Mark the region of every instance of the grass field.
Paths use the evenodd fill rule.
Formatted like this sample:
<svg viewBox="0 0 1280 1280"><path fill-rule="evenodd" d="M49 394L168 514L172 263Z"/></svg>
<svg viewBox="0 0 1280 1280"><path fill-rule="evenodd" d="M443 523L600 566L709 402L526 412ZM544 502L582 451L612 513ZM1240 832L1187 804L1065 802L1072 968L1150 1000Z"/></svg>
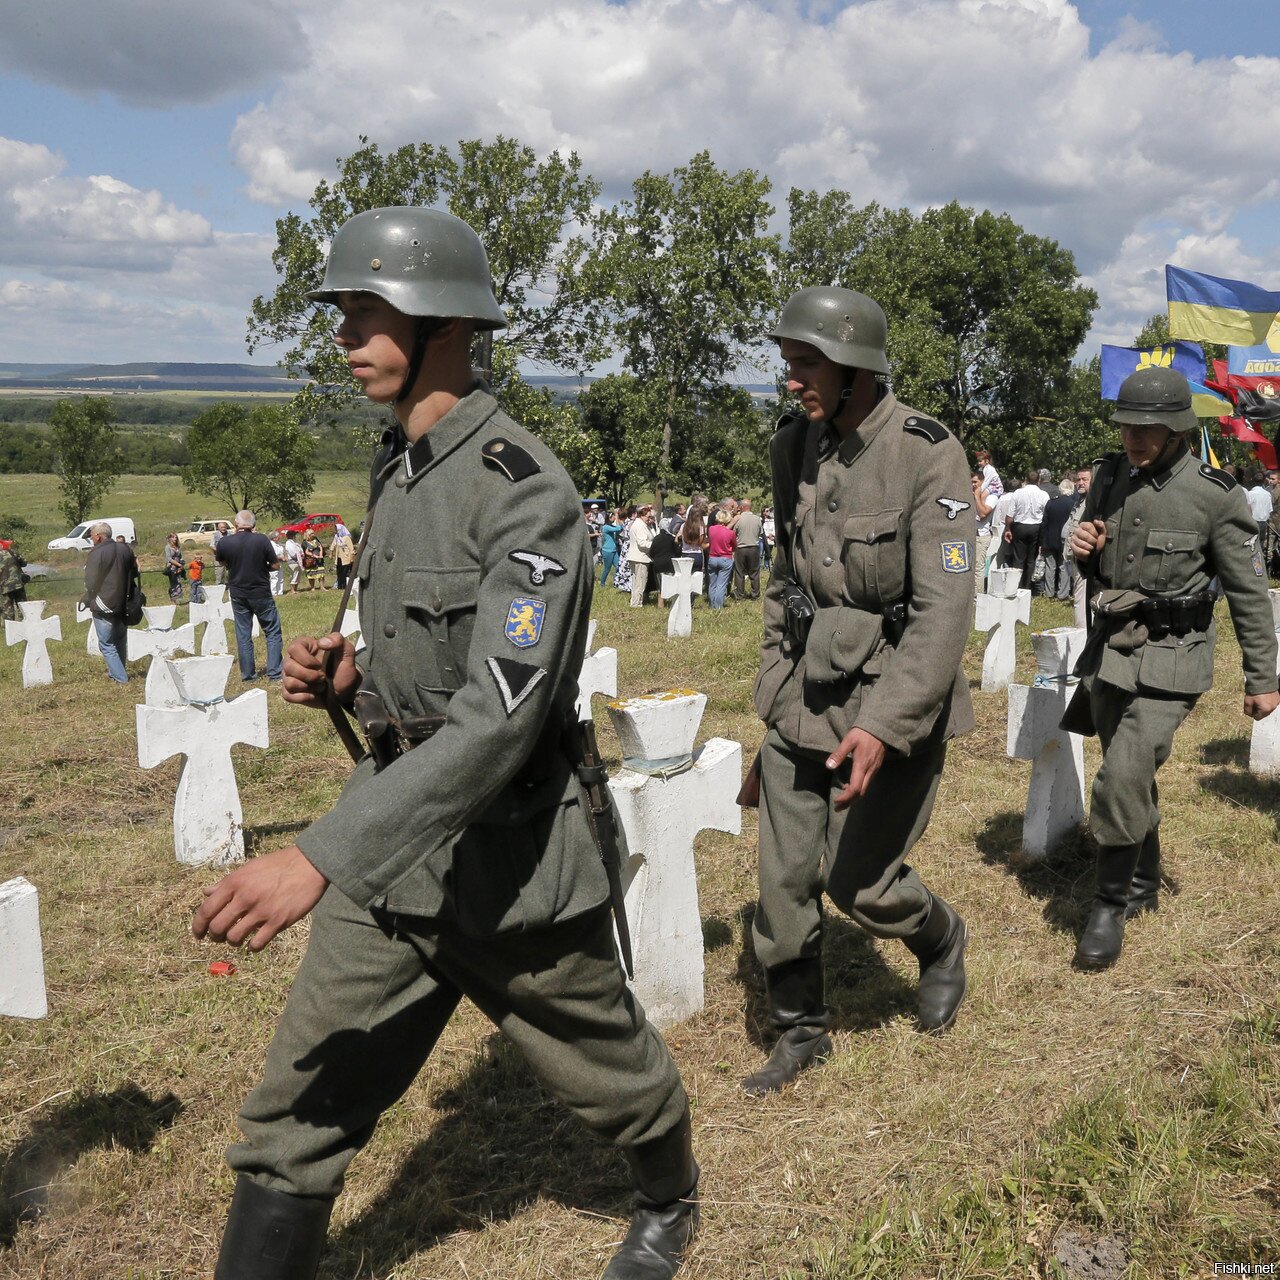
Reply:
<svg viewBox="0 0 1280 1280"><path fill-rule="evenodd" d="M953 745L932 823L912 862L970 920L970 994L950 1035L927 1039L913 1030L914 961L900 944L873 942L840 918L830 919L829 995L837 1011L835 1057L781 1097L752 1102L735 1086L761 1059L762 994L746 927L754 897L754 815L740 837L705 833L696 846L708 974L706 1010L666 1036L691 1094L704 1198L703 1230L682 1276L782 1280L1211 1276L1214 1263L1280 1263L1280 959L1277 821L1280 782L1249 776L1238 650L1224 617L1215 690L1200 700L1161 776L1168 877L1160 914L1131 923L1120 965L1101 975L1076 974L1069 964L1092 884L1086 837L1037 866L1017 857L1029 765L1004 756L1005 696L975 693L979 730ZM110 686L86 653L61 580L53 594L68 639L52 648L57 684L23 693L17 649L0 651L0 684L8 711L0 784L0 880L22 873L39 886L51 1015L44 1022L0 1022L0 1276L80 1280L209 1276L233 1179L222 1160L306 941L303 924L256 958L193 942L187 922L213 872L184 869L173 860L171 810L178 765L138 769L133 707L142 685ZM541 1092L474 1009L464 1004L421 1076L353 1166L332 1223L325 1280L597 1276L624 1229L628 1187L623 1162ZM612 589L596 594L597 644L618 647L622 693L689 685L710 695L701 735L740 739L748 760L762 733L750 706L759 607L740 603L717 615L697 607L692 640L668 643L660 610L632 611ZM235 752L249 830L308 820L331 804L349 767L325 719L271 699L271 748ZM130 484L108 507L136 513L146 540L206 509L157 483ZM287 637L324 629L335 603L332 593L281 602ZM0 481L0 509L38 518L25 477ZM354 494L318 489L314 506L358 513ZM1035 601L1036 628L1068 623L1065 605ZM980 670L981 638L972 635L965 664L973 681ZM232 978L211 978L208 963L229 957L240 967ZM1023 635L1019 679L1034 671Z"/></svg>

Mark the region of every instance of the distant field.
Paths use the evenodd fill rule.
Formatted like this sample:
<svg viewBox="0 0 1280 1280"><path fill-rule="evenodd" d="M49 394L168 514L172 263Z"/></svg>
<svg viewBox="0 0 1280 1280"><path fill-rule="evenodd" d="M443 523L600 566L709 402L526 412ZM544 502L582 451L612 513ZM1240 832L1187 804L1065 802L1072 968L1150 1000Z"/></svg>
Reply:
<svg viewBox="0 0 1280 1280"><path fill-rule="evenodd" d="M213 500L187 493L178 477L124 475L93 514L103 516L126 516L133 519L137 530L139 559L144 571L159 569L165 534L186 528L193 520L215 518L223 514ZM45 552L46 543L71 528L58 509L60 495L57 475L47 474L0 475L0 536L8 537L9 518L18 516L31 524L32 530L17 536L17 547L27 560L53 565L60 573L46 593L52 598L79 594L84 552ZM354 527L363 515L368 476L359 472L320 472L307 511L336 511ZM279 523L273 518L264 518L264 528Z"/></svg>

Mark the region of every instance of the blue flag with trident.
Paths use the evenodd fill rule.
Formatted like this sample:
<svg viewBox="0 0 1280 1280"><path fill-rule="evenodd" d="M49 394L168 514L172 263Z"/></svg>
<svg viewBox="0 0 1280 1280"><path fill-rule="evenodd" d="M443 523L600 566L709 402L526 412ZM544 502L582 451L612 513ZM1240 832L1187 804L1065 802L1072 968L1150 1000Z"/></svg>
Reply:
<svg viewBox="0 0 1280 1280"><path fill-rule="evenodd" d="M1139 369L1155 366L1172 367L1193 382L1203 382L1205 375L1205 362L1202 348L1199 344L1183 341L1172 341L1158 346L1139 348L1101 345L1101 399L1114 400L1124 379Z"/></svg>

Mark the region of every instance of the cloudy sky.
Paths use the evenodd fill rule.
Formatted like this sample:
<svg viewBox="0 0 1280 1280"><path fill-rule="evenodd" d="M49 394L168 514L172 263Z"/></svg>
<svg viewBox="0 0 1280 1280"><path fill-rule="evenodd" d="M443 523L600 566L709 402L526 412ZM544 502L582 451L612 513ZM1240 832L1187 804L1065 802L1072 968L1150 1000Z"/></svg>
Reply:
<svg viewBox="0 0 1280 1280"><path fill-rule="evenodd" d="M1085 354L1104 341L1125 341L1163 303L1164 262L1280 287L1280 178L1273 147L1280 134L1280 32L1272 0L714 0L389 0L374 6L298 0L4 0L0 39L0 340L6 361L245 360L245 319L252 297L273 288L274 218L306 207L315 183L366 134L386 148L412 141L514 135L541 152L574 148L615 199L644 168L667 170L707 147L721 166L758 168L772 179L780 208L789 187L846 188L858 200L922 208L953 199L1003 212L1068 246L1102 302Z"/></svg>

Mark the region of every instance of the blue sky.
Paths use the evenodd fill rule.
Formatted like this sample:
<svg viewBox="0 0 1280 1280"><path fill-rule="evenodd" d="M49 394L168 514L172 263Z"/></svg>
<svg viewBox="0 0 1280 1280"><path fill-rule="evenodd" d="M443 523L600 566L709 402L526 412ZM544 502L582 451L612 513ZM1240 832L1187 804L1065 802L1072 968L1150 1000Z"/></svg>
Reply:
<svg viewBox="0 0 1280 1280"><path fill-rule="evenodd" d="M553 0L383 0L373 15L327 0L94 0L48 0L12 11L0 36L0 326L6 357L14 361L245 360L244 319L254 295L272 288L273 219L305 204L316 181L366 133L386 146L508 133L543 151L571 146L615 198L643 168L668 169L707 146L719 163L768 173L780 205L789 186L846 188L859 199L920 208L952 198L1002 211L1069 247L1102 301L1088 345L1126 340L1161 303L1164 261L1280 287L1280 185L1267 147L1280 132L1280 27L1271 3L1069 0Z"/></svg>

